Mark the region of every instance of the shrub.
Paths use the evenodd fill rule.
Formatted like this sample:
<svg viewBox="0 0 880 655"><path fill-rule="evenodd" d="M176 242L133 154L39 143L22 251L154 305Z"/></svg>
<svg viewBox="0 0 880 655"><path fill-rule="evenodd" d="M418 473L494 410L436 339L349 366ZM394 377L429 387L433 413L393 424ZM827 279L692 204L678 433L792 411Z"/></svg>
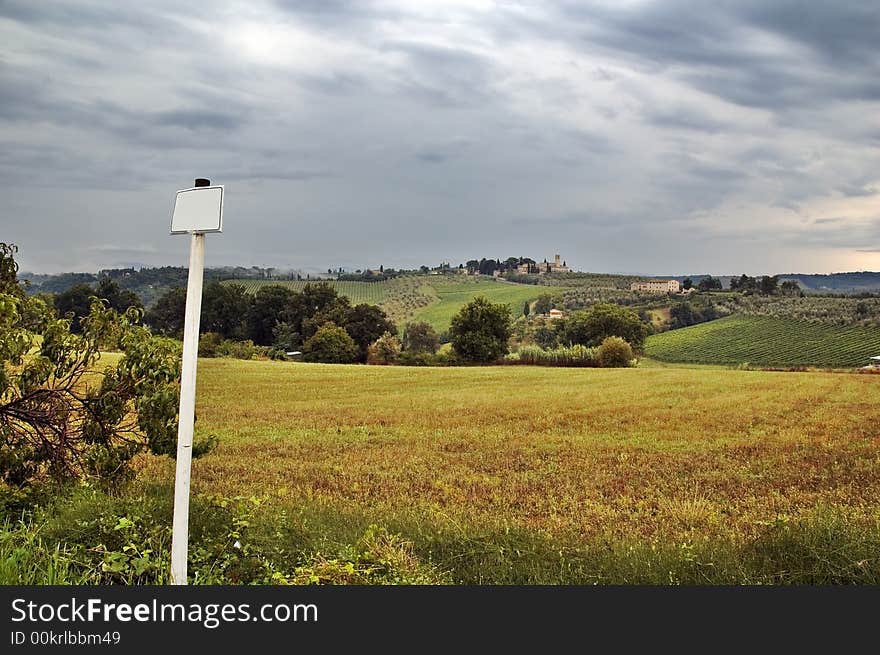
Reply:
<svg viewBox="0 0 880 655"><path fill-rule="evenodd" d="M598 363L602 367L625 367L630 366L634 356L632 348L629 343L620 337L610 336L604 339L598 349L596 355Z"/></svg>
<svg viewBox="0 0 880 655"><path fill-rule="evenodd" d="M213 332L208 332L200 335L198 349L198 356L201 357L209 358L217 356L217 350L223 339L219 333Z"/></svg>
<svg viewBox="0 0 880 655"><path fill-rule="evenodd" d="M210 332L201 335L199 342L199 356L208 358L219 357L242 359L252 359L264 357L270 357L271 348L264 346L257 346L250 340L239 341L227 339L223 339L219 333Z"/></svg>
<svg viewBox="0 0 880 655"><path fill-rule="evenodd" d="M428 366L436 364L434 356L429 353L423 352L412 352L404 350L400 354L397 361L397 364L407 366Z"/></svg>
<svg viewBox="0 0 880 655"><path fill-rule="evenodd" d="M381 337L368 347L367 358L367 364L382 365L395 364L401 353L401 345L400 340L389 332L385 332Z"/></svg>
<svg viewBox="0 0 880 655"><path fill-rule="evenodd" d="M351 363L355 361L358 355L358 348L356 343L345 330L331 321L323 324L311 338L306 341L303 347L303 360L309 362L338 363Z"/></svg>

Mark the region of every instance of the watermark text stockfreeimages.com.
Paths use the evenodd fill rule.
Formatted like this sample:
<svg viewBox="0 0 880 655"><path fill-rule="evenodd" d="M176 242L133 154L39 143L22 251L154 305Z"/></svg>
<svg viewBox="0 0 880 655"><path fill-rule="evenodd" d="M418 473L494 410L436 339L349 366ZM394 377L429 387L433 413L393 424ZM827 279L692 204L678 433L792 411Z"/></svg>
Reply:
<svg viewBox="0 0 880 655"><path fill-rule="evenodd" d="M73 598L58 602L37 602L17 597L12 602L12 622L33 624L46 623L109 623L113 622L168 623L187 623L198 624L207 629L216 629L224 623L256 622L273 623L301 622L318 623L318 607L312 603L272 603L253 606L248 603L166 603L154 599L150 602L132 603L121 602L109 603L99 598L80 600Z"/></svg>

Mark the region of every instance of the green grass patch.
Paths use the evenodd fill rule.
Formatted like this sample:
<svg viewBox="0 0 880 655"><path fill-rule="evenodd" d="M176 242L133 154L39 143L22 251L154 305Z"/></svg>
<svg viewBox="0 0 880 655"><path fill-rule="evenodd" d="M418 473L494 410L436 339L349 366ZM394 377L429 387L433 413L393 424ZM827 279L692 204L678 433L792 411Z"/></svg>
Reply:
<svg viewBox="0 0 880 655"><path fill-rule="evenodd" d="M848 368L864 366L869 363L869 357L880 353L880 329L866 326L838 326L784 318L757 316L733 316L652 336L647 339L646 353L649 357L661 361L705 364L746 365L773 367L805 367Z"/></svg>

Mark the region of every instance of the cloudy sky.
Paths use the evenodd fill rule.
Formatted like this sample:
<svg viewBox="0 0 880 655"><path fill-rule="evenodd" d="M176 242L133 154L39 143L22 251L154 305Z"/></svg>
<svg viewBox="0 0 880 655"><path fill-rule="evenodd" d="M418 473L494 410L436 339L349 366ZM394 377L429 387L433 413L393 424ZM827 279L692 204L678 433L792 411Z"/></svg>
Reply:
<svg viewBox="0 0 880 655"><path fill-rule="evenodd" d="M719 1L597 2L262 0L204 3L163 0L0 0L0 240L19 244L22 269L41 272L88 271L119 265L185 265L189 239L167 234L174 191L203 176L227 186L224 234L208 236L207 265L264 265L316 270L462 262L473 257L550 257L558 251L577 270L652 274L818 272L880 269L880 2Z"/></svg>

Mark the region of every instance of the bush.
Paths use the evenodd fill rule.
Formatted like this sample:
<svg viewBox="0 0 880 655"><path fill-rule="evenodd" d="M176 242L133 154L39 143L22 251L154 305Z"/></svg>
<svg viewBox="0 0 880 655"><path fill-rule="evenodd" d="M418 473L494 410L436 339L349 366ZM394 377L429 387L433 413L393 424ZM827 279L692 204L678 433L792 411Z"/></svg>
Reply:
<svg viewBox="0 0 880 655"><path fill-rule="evenodd" d="M604 339L598 349L596 355L600 367L625 367L630 366L634 356L632 348L629 343L620 337L610 336Z"/></svg>
<svg viewBox="0 0 880 655"><path fill-rule="evenodd" d="M401 353L401 345L400 340L389 332L385 332L381 337L368 347L367 356L367 364L382 365L395 364Z"/></svg>
<svg viewBox="0 0 880 655"><path fill-rule="evenodd" d="M218 333L214 332L208 332L200 335L198 347L198 356L200 357L209 358L217 356L217 350L223 340L222 336Z"/></svg>
<svg viewBox="0 0 880 655"><path fill-rule="evenodd" d="M323 324L311 338L307 340L303 346L303 360L309 362L338 363L353 363L358 357L358 346L348 333L342 328L331 321Z"/></svg>
<svg viewBox="0 0 880 655"><path fill-rule="evenodd" d="M435 365L435 358L432 354L423 352L412 352L403 350L397 360L397 364L405 366L428 366Z"/></svg>
<svg viewBox="0 0 880 655"><path fill-rule="evenodd" d="M257 346L250 340L240 341L225 339L217 332L209 332L201 335L199 342L199 356L208 358L219 357L242 359L252 359L266 357L270 357L271 348L263 346Z"/></svg>

